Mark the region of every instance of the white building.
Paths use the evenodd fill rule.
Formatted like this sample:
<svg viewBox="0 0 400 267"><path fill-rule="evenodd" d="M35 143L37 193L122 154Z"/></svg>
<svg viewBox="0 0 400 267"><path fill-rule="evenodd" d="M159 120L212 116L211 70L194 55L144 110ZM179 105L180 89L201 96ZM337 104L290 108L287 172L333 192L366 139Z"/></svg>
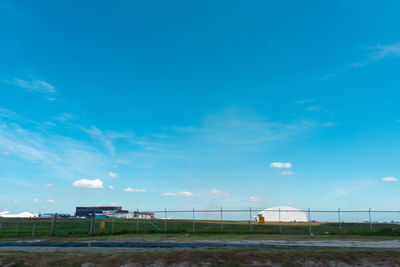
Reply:
<svg viewBox="0 0 400 267"><path fill-rule="evenodd" d="M259 217L264 217L265 222L279 222L277 221L286 222L306 222L308 221L307 214L304 212L292 207L286 206L279 206L275 207L269 208L257 214L256 220L257 222Z"/></svg>

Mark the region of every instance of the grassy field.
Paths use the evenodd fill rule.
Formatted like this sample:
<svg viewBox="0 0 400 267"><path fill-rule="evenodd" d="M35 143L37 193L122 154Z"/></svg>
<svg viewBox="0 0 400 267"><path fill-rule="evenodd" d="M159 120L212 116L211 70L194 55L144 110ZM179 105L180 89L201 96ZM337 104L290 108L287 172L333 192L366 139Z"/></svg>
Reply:
<svg viewBox="0 0 400 267"><path fill-rule="evenodd" d="M250 225L248 221L222 221L196 220L193 228L193 222L189 220L115 220L113 223L112 219L96 219L95 225L94 236L101 236L127 234L192 234L193 232L197 234L207 234L220 235L224 234L241 235L255 234L262 235L309 235L310 226L312 235L332 236L339 235L390 236L400 236L400 224L378 223L373 224L371 233L369 223L342 223L341 225L334 223L312 222L311 225L307 223L269 223L262 225L254 223ZM27 237L34 237L51 236L51 231L52 223L51 219L40 218L38 219L8 219L0 218L0 238ZM67 218L57 218L55 230L55 235L63 237L72 236L90 236L91 219ZM104 228L100 227L104 223Z"/></svg>
<svg viewBox="0 0 400 267"><path fill-rule="evenodd" d="M6 266L120 266L213 266L350 266L398 266L400 263L400 252L396 250L346 249L232 249L201 249L201 250L155 251L99 254L97 253L28 253L22 252L0 253L0 266Z"/></svg>

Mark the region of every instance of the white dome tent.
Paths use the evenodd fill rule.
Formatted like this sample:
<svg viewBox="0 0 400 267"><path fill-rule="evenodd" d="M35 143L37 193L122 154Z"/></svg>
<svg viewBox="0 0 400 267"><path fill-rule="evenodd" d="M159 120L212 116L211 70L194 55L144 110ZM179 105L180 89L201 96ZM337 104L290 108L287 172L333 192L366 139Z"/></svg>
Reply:
<svg viewBox="0 0 400 267"><path fill-rule="evenodd" d="M279 222L277 221L286 222L306 222L308 221L307 214L304 212L300 210L293 207L285 206L279 206L275 207L269 208L257 214L257 216L256 220L258 221L259 216L260 217L264 217L265 222Z"/></svg>
<svg viewBox="0 0 400 267"><path fill-rule="evenodd" d="M0 217L7 218L31 218L38 217L38 215L37 214L33 214L27 211L21 213L15 214L11 214L7 211L4 211L0 212Z"/></svg>

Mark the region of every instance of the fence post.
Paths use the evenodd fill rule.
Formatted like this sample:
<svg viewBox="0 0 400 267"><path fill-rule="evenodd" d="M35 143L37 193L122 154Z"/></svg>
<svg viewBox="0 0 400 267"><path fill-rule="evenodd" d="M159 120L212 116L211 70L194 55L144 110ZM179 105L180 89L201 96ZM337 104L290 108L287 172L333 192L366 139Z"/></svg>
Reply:
<svg viewBox="0 0 400 267"><path fill-rule="evenodd" d="M308 208L308 214L309 228L309 234L312 235L311 222L310 212L310 208Z"/></svg>
<svg viewBox="0 0 400 267"><path fill-rule="evenodd" d="M192 230L194 234L195 231L195 210L193 207L193 216L192 223L193 221Z"/></svg>
<svg viewBox="0 0 400 267"><path fill-rule="evenodd" d="M35 221L33 221L32 228L32 237L34 237L35 225Z"/></svg>
<svg viewBox="0 0 400 267"><path fill-rule="evenodd" d="M56 222L57 214L55 214L52 219L51 230L51 234L52 236L55 235L56 231Z"/></svg>
<svg viewBox="0 0 400 267"><path fill-rule="evenodd" d="M282 233L281 218L281 210L279 206L279 233L281 234Z"/></svg>
<svg viewBox="0 0 400 267"><path fill-rule="evenodd" d="M221 225L221 232L223 232L223 211L222 206L220 211Z"/></svg>
<svg viewBox="0 0 400 267"><path fill-rule="evenodd" d="M93 235L95 231L95 223L96 213L94 212L91 219L90 235Z"/></svg>
<svg viewBox="0 0 400 267"><path fill-rule="evenodd" d="M115 214L112 219L112 225L111 230L111 234L114 234L114 228Z"/></svg>
<svg viewBox="0 0 400 267"><path fill-rule="evenodd" d="M165 234L167 231L167 211L165 207L165 214L164 229Z"/></svg>
<svg viewBox="0 0 400 267"><path fill-rule="evenodd" d="M16 227L16 234L18 234L19 221L17 218Z"/></svg>
<svg viewBox="0 0 400 267"><path fill-rule="evenodd" d="M252 231L252 217L251 219L252 210L250 206L249 211L249 224L250 234Z"/></svg>
<svg viewBox="0 0 400 267"><path fill-rule="evenodd" d="M340 207L338 210L339 227L339 232L342 233L342 224L341 220Z"/></svg>
<svg viewBox="0 0 400 267"><path fill-rule="evenodd" d="M373 230L372 224L371 213L371 208L369 208L369 215L370 229L371 234Z"/></svg>
<svg viewBox="0 0 400 267"><path fill-rule="evenodd" d="M139 226L139 209L137 209L137 219L136 230L136 234L138 234Z"/></svg>

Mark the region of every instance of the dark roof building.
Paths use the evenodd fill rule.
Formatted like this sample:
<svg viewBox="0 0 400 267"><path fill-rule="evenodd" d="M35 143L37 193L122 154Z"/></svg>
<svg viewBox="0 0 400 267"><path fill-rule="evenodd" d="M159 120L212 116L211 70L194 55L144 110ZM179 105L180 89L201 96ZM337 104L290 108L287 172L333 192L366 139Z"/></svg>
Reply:
<svg viewBox="0 0 400 267"><path fill-rule="evenodd" d="M126 210L122 210L122 206L95 206L93 207L76 207L76 211L75 216L78 217L89 217L93 215L94 214L98 214L102 213L106 214L121 213L128 213L128 211Z"/></svg>

